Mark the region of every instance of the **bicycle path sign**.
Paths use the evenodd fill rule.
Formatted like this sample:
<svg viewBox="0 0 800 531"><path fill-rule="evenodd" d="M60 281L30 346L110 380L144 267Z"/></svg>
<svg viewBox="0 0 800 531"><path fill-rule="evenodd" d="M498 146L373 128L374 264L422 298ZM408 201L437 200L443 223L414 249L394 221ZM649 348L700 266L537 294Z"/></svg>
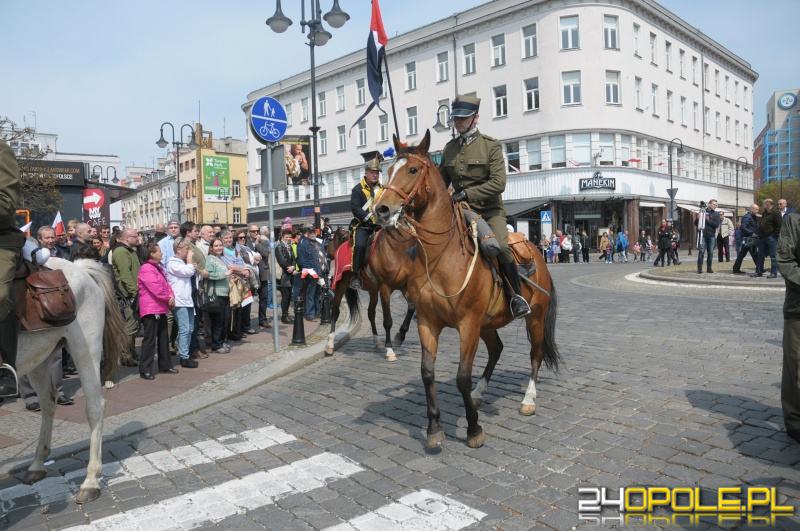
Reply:
<svg viewBox="0 0 800 531"><path fill-rule="evenodd" d="M271 143L278 142L285 134L287 127L287 116L284 108L276 99L269 97L261 97L252 105L250 116L250 125L253 132L257 138L263 143Z"/></svg>

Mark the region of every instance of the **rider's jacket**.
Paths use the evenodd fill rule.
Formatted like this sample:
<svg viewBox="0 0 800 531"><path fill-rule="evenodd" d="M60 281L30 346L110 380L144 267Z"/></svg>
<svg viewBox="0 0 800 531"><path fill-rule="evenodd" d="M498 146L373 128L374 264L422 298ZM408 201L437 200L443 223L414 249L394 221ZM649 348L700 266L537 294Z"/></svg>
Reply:
<svg viewBox="0 0 800 531"><path fill-rule="evenodd" d="M373 225L375 221L373 212L371 208L384 189L383 185L379 182L372 186L368 184L365 177L363 177L352 189L350 203L351 210L355 219L353 221L361 226L368 225Z"/></svg>

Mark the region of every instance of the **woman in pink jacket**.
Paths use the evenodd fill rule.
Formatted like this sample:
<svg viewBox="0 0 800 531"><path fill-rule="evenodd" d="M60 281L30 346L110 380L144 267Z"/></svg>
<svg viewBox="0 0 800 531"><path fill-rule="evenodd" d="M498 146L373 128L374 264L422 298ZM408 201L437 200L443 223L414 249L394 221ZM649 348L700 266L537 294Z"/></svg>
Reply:
<svg viewBox="0 0 800 531"><path fill-rule="evenodd" d="M158 351L158 372L175 374L179 371L173 367L168 348L167 315L175 303L174 294L165 276L161 263L162 253L158 244L152 242L148 247L148 259L141 267L138 274L139 304L140 314L144 328L144 336L139 364L140 377L147 380L154 380L154 359L157 347Z"/></svg>

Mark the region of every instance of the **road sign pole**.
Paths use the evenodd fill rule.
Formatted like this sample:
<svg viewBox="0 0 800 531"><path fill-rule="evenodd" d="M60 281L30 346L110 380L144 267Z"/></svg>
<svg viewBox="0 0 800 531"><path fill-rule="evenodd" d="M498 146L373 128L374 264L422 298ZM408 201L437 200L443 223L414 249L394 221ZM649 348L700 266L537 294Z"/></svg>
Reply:
<svg viewBox="0 0 800 531"><path fill-rule="evenodd" d="M270 270L272 273L271 285L273 308L272 312L274 348L275 352L280 352L279 320L278 316L277 297L277 263L275 257L275 253L278 242L273 239L274 235L273 177L272 172L272 151L275 144L271 143L262 148L261 155L262 191L268 196L269 229L269 235L271 248L270 257ZM266 180L263 178L266 172Z"/></svg>

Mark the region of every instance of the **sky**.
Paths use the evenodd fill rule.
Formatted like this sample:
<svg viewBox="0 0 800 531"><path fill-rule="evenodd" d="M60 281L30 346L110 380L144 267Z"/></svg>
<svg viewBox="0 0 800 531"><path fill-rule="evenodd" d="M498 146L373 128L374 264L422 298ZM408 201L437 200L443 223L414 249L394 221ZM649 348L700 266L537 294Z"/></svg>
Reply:
<svg viewBox="0 0 800 531"><path fill-rule="evenodd" d="M240 108L249 92L309 68L309 54L300 30L300 0L283 0L283 11L294 23L284 34L275 34L264 23L274 12L275 0L121 0L0 0L0 30L6 51L0 55L0 114L48 133L58 133L58 151L119 155L124 166L149 165L165 152L155 146L161 122L194 123L200 117L205 129L219 136L245 137L245 117ZM662 5L747 61L760 74L754 90L754 132L760 131L764 124L766 100L773 91L800 85L800 54L796 53L800 0L661 0ZM480 0L383 0L381 8L391 50L391 37L485 2ZM370 0L340 0L340 5L352 18L340 29L329 29L334 37L316 52L319 64L365 47L370 17ZM332 7L332 0L321 0L323 14Z"/></svg>

